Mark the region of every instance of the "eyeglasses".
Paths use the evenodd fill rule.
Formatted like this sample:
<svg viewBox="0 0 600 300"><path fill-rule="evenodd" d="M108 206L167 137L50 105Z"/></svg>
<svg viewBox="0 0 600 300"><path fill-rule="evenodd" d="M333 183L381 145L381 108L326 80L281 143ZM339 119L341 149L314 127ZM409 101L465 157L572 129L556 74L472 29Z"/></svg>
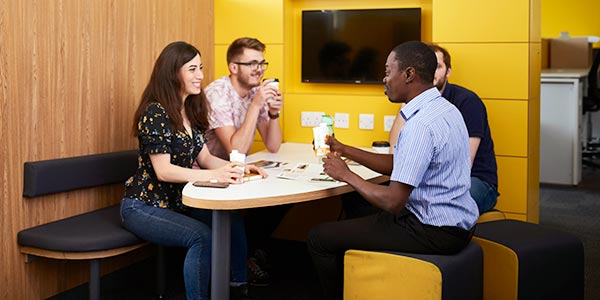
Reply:
<svg viewBox="0 0 600 300"><path fill-rule="evenodd" d="M235 64L240 65L248 66L252 69L250 70L256 70L260 67L262 70L266 70L268 67L269 63L265 61L258 62L256 61L253 61L249 62L234 62Z"/></svg>

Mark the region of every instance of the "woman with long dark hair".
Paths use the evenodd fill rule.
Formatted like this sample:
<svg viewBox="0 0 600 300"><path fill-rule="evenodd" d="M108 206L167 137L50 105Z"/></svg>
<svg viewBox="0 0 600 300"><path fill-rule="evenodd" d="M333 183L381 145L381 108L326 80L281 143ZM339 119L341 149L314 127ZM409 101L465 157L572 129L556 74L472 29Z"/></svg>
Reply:
<svg viewBox="0 0 600 300"><path fill-rule="evenodd" d="M126 183L126 192L122 202L121 211L124 226L139 237L156 244L167 246L184 247L188 249L184 264L184 277L187 299L208 299L211 247L210 211L187 207L182 202L182 189L187 182L204 181L215 181L235 184L243 174L237 165L212 155L206 146L204 134L208 127L208 108L201 84L204 77L200 52L193 46L184 42L173 42L165 47L157 59L149 82L144 91L134 117L133 131L139 142L139 165L137 171ZM247 294L246 284L247 280L246 267L247 248L243 220L238 214L232 214L231 267L231 285L236 288L235 294ZM263 170L247 164L245 172L254 171L266 176ZM191 169L195 161L201 169Z"/></svg>

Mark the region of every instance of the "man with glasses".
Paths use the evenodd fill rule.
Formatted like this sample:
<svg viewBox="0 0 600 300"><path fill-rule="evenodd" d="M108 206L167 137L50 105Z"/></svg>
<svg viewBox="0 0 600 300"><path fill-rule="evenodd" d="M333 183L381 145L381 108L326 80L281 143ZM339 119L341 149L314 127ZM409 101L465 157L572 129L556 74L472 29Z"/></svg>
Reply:
<svg viewBox="0 0 600 300"><path fill-rule="evenodd" d="M261 83L264 73L268 66L268 62L264 59L265 45L255 38L242 37L232 42L227 51L227 61L230 74L217 79L206 87L205 91L211 110L209 117L210 126L206 134L207 144L212 154L227 160L232 150L237 150L241 153L248 154L257 129L266 148L269 152L278 152L282 139L282 133L278 118L283 105L281 92L271 84L274 79L268 79ZM289 204L248 210L245 216L248 242L251 251L248 262L249 274L249 284L254 285L268 285L270 280L268 274L265 270L266 260L266 247L271 235L289 208Z"/></svg>
<svg viewBox="0 0 600 300"><path fill-rule="evenodd" d="M217 79L206 87L205 91L211 110L209 118L210 128L206 134L208 148L212 154L227 160L232 150L237 150L241 153L248 153L252 144L257 128L268 151L275 152L279 150L282 139L282 133L278 118L283 103L281 93L278 89L269 84L272 80L266 80L261 85L261 80L268 65L264 58L265 45L257 39L244 37L235 40L229 47L227 53L227 61L230 74Z"/></svg>

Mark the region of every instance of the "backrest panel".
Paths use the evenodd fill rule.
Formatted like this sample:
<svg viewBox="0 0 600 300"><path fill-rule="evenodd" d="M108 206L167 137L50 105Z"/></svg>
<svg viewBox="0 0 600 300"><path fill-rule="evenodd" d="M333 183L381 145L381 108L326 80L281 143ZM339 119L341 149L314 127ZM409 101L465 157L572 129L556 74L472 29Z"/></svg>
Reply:
<svg viewBox="0 0 600 300"><path fill-rule="evenodd" d="M137 160L138 154L138 150L130 150L126 151L116 152L75 157L48 160L24 163L24 174L23 197L31 197L73 190L122 182L126 181L135 171L138 165Z"/></svg>

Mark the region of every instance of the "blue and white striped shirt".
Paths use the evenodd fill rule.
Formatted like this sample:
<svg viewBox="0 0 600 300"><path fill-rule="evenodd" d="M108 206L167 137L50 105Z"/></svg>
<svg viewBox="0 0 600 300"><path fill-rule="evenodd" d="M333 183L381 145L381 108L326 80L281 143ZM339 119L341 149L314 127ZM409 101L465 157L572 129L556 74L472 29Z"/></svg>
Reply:
<svg viewBox="0 0 600 300"><path fill-rule="evenodd" d="M469 136L463 119L457 108L441 96L438 90L434 87L422 93L413 99L402 108L400 113L406 122L400 133L394 152L394 167L390 179L410 185L414 187L406 206L422 223L435 226L454 226L469 230L475 225L478 217L478 207L470 195L470 159Z"/></svg>

